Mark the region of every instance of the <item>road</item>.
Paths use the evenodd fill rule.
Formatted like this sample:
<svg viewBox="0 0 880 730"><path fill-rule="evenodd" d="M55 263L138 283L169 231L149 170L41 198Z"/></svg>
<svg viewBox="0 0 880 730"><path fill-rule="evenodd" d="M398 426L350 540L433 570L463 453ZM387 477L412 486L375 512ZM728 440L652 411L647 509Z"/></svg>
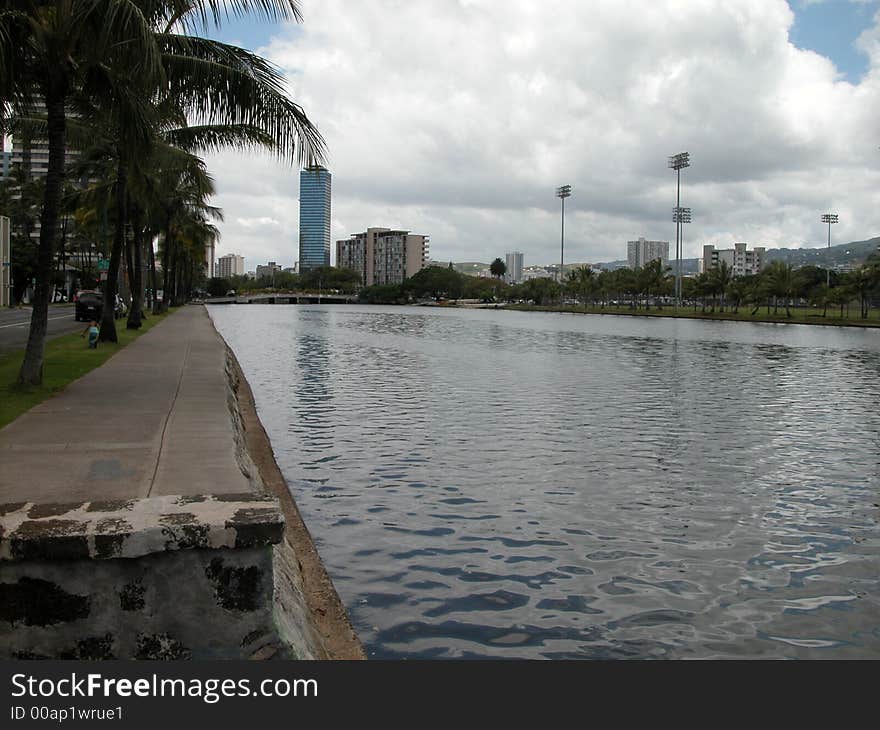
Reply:
<svg viewBox="0 0 880 730"><path fill-rule="evenodd" d="M13 308L0 308L0 356L16 350L23 349L26 345L29 329L31 310L28 306L21 309ZM74 318L74 308L70 305L52 305L49 310L48 325L48 338L83 330L85 323L76 322Z"/></svg>

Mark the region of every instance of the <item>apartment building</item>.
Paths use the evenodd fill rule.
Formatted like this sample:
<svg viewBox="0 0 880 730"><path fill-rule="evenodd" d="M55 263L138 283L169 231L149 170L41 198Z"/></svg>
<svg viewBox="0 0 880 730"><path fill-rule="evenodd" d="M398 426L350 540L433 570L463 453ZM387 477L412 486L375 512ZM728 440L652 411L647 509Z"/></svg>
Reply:
<svg viewBox="0 0 880 730"><path fill-rule="evenodd" d="M336 267L351 269L360 273L362 285L401 283L407 278L412 276L426 266L428 262L429 237L421 234L413 234L408 231L374 227L362 233L352 234L349 239L336 241Z"/></svg>
<svg viewBox="0 0 880 730"><path fill-rule="evenodd" d="M747 243L735 243L734 249L716 249L714 245L704 245L703 249L702 268L703 272L709 271L712 267L719 265L721 261L725 261L731 269L734 277L760 273L765 265L765 247L756 247L751 251L747 250Z"/></svg>
<svg viewBox="0 0 880 730"><path fill-rule="evenodd" d="M282 267L275 262L270 261L265 265L257 265L255 272L255 278L260 279L264 277L272 277L274 273L282 271Z"/></svg>
<svg viewBox="0 0 880 730"><path fill-rule="evenodd" d="M662 265L665 266L669 263L669 242L665 241L653 241L647 240L641 236L637 241L627 241L627 255L628 267L632 269L644 267L649 262L653 260L660 260Z"/></svg>
<svg viewBox="0 0 880 730"><path fill-rule="evenodd" d="M216 277L221 278L228 278L232 276L242 276L245 274L244 257L234 254L227 254L218 258L216 264Z"/></svg>

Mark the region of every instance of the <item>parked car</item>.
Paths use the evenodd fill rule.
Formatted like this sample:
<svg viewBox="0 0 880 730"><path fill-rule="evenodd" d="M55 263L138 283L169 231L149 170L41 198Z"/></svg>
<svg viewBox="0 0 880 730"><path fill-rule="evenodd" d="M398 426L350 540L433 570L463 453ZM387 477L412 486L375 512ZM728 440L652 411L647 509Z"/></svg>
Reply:
<svg viewBox="0 0 880 730"><path fill-rule="evenodd" d="M100 321L103 308L103 295L100 291L92 290L82 290L76 294L75 315L75 321Z"/></svg>

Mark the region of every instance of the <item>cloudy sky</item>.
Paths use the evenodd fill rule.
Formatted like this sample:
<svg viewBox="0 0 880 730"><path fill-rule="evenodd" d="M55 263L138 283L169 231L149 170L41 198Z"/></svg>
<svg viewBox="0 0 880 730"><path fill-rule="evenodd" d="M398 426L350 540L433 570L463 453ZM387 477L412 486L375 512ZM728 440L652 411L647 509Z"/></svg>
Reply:
<svg viewBox="0 0 880 730"><path fill-rule="evenodd" d="M558 262L560 207L553 189L567 182L574 190L566 205L566 261L598 262L625 258L627 240L639 237L674 241L675 180L666 157L688 150L693 165L682 173L682 204L693 208L693 222L685 229L685 256L696 256L703 245L823 246L826 233L818 218L826 210L841 214L832 236L840 242L880 236L880 2L860 0L362 0L301 0L304 24L292 25L237 21L219 30L219 37L260 51L284 70L293 95L326 138L333 181L331 241L372 226L398 227L430 235L432 259L483 262L513 250L524 251L526 265ZM247 270L270 259L289 267L298 257L299 172L266 158L227 153L209 158L226 216L218 252L245 255Z"/></svg>

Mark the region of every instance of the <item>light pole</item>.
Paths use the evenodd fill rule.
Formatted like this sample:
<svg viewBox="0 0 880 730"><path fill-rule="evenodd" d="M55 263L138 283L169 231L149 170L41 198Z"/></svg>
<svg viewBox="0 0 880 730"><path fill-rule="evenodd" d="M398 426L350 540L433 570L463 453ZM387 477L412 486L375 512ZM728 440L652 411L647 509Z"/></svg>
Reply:
<svg viewBox="0 0 880 730"><path fill-rule="evenodd" d="M677 183L677 190L676 205L674 211L674 220L676 223L676 260L675 283L675 291L676 307L680 307L681 287L681 255L682 251L681 240L681 224L682 222L680 212L682 210L680 206L680 176L681 170L690 166L688 151L668 157L668 167L676 171ZM688 217L690 212L688 208Z"/></svg>
<svg viewBox="0 0 880 730"><path fill-rule="evenodd" d="M565 199L571 195L571 185L564 185L556 188L556 196L560 198L562 203L561 212L561 245L559 279L560 286L562 284L564 257L564 205Z"/></svg>
<svg viewBox="0 0 880 730"><path fill-rule="evenodd" d="M676 207L673 211L673 219L677 224L678 241L677 252L677 264L675 284L675 295L676 307L681 307L681 252L683 248L683 231L682 224L691 222L691 208L687 207Z"/></svg>
<svg viewBox="0 0 880 730"><path fill-rule="evenodd" d="M830 288L830 275L831 259L830 255L831 239L831 225L839 222L839 218L838 214L827 213L822 215L821 220L828 225L828 246L829 254L826 273L826 288Z"/></svg>

